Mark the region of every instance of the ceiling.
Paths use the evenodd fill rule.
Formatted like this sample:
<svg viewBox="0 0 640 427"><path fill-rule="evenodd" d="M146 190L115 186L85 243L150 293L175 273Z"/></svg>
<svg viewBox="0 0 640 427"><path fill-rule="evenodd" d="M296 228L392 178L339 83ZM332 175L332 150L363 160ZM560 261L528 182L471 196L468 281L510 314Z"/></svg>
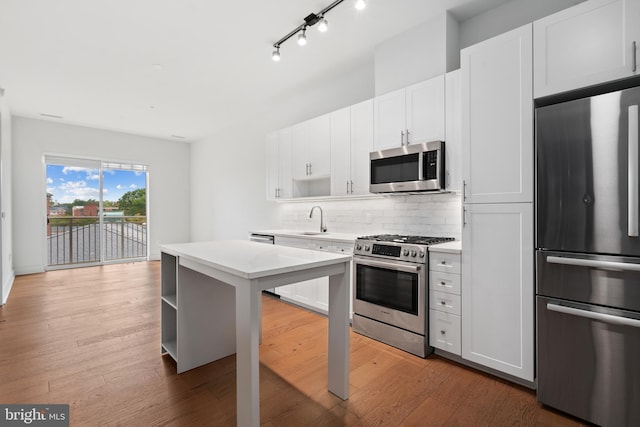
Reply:
<svg viewBox="0 0 640 427"><path fill-rule="evenodd" d="M329 5L332 0L256 0L234 1L202 0L115 0L103 1L71 0L0 0L0 85L14 115L55 121L181 141L194 141L268 110L270 102L279 94L291 92L371 60L375 45L449 9L460 22L508 0L368 0L366 10L356 11L351 0L346 0L328 13L329 31L321 35L314 27L307 31L309 44L301 49L293 38L282 45L280 63L271 61L272 44L303 22L304 17Z"/></svg>

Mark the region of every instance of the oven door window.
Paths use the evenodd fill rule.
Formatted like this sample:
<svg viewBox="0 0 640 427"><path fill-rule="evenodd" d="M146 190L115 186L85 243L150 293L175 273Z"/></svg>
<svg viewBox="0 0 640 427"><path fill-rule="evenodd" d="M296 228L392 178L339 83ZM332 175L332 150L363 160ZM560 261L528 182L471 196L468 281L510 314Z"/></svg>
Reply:
<svg viewBox="0 0 640 427"><path fill-rule="evenodd" d="M356 298L373 304L397 310L414 315L418 315L418 285L419 275L416 273L412 273L358 264L356 264Z"/></svg>

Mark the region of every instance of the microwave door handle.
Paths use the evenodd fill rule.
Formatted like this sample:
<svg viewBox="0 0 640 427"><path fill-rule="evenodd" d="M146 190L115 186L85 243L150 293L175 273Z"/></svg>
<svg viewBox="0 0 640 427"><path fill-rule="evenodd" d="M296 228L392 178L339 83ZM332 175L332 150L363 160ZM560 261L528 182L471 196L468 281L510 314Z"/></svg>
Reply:
<svg viewBox="0 0 640 427"><path fill-rule="evenodd" d="M632 105L628 107L628 237L639 237L639 179L638 156L638 105Z"/></svg>
<svg viewBox="0 0 640 427"><path fill-rule="evenodd" d="M425 152L421 152L423 153L419 153L418 160L418 180L423 182L424 178L424 160Z"/></svg>

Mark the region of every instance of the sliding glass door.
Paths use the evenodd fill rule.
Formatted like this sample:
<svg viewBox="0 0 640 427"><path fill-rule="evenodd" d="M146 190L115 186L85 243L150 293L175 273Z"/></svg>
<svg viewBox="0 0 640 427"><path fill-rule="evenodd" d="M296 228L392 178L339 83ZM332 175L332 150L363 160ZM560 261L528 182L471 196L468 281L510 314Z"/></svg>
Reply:
<svg viewBox="0 0 640 427"><path fill-rule="evenodd" d="M47 268L60 268L147 259L147 205L146 200L147 172L145 166L139 165L60 157L47 156L45 159L47 179Z"/></svg>

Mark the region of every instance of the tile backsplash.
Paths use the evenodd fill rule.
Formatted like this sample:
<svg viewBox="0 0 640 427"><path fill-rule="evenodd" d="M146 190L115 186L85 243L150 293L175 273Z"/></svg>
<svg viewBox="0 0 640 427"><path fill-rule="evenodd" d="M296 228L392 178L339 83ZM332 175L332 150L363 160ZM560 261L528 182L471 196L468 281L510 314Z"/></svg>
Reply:
<svg viewBox="0 0 640 427"><path fill-rule="evenodd" d="M381 197L348 200L344 199L331 200L301 201L281 204L281 229L312 230L319 228L320 218L319 212L315 210L313 218L309 219L309 212L313 206L318 205L323 209L325 223L329 232L353 233L361 235L385 233L439 236L461 239L461 195L452 193L446 194L426 194L392 195Z"/></svg>

